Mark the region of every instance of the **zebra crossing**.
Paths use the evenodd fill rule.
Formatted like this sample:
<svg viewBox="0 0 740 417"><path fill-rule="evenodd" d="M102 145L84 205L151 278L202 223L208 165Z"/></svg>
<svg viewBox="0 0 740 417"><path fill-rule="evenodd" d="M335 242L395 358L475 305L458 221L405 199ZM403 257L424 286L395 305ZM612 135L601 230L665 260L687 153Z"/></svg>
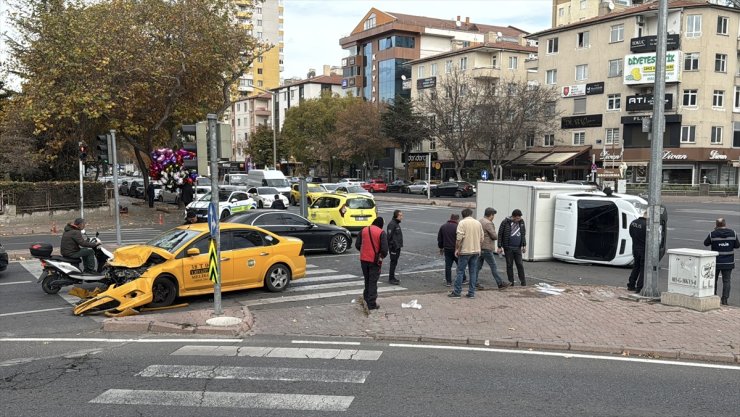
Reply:
<svg viewBox="0 0 740 417"><path fill-rule="evenodd" d="M422 204L385 204L385 202L380 202L380 204L377 204L377 209L379 213L393 213L394 210L398 209L404 212L422 211L437 210L450 211L451 207Z"/></svg>
<svg viewBox="0 0 740 417"><path fill-rule="evenodd" d="M167 383L149 383L153 379L188 380L216 380L229 381L227 390L190 391L186 390L108 388L88 403L125 406L138 405L209 408L256 409L327 412L332 411L347 412L355 399L355 395L336 395L342 384L365 384L372 373L366 369L332 369L326 365L335 360L364 364L379 360L383 352L378 350L340 348L269 347L224 345L220 346L184 345L170 354L166 364L151 364L137 372L134 377L142 380L140 386L167 387ZM194 356L212 358L218 365L193 365ZM273 365L276 357L289 366L259 366L262 359ZM301 387L295 383L309 383L311 394L285 391L300 391ZM286 385L278 394L266 386L274 383ZM232 363L225 365L222 361L223 356L233 358ZM322 367L306 367L314 365L320 360ZM249 366L241 366L241 362L248 362ZM188 384L177 384L178 389ZM251 391L243 393L242 388Z"/></svg>

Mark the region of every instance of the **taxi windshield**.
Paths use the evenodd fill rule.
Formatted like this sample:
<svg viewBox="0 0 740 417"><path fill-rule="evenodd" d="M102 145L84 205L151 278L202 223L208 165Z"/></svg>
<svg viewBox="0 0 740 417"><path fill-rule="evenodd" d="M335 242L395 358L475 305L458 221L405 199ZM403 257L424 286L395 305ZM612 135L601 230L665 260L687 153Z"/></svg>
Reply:
<svg viewBox="0 0 740 417"><path fill-rule="evenodd" d="M162 234L147 242L146 245L163 249L171 253L175 253L185 244L191 241L196 236L200 234L201 232L195 230L181 229L172 229Z"/></svg>

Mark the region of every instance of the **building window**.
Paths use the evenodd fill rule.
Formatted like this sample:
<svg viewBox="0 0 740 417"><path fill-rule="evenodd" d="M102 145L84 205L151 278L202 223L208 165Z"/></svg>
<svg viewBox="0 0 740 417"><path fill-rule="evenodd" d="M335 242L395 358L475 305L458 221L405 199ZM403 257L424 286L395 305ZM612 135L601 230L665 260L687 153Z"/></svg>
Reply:
<svg viewBox="0 0 740 417"><path fill-rule="evenodd" d="M681 143L695 143L695 136L696 126L690 125L692 126L681 126L681 137L680 139Z"/></svg>
<svg viewBox="0 0 740 417"><path fill-rule="evenodd" d="M546 73L546 84L556 84L557 82L557 72L556 68L551 70L547 70Z"/></svg>
<svg viewBox="0 0 740 417"><path fill-rule="evenodd" d="M610 145L618 145L620 140L619 136L620 132L620 128L606 128L605 144Z"/></svg>
<svg viewBox="0 0 740 417"><path fill-rule="evenodd" d="M257 70L257 74L259 75L263 74L263 70L262 68L258 68Z"/></svg>
<svg viewBox="0 0 740 417"><path fill-rule="evenodd" d="M290 98L291 100L295 98L295 90L291 90L290 93Z"/></svg>
<svg viewBox="0 0 740 417"><path fill-rule="evenodd" d="M546 134L545 136L544 134L543 146L550 147L554 146L554 134Z"/></svg>
<svg viewBox="0 0 740 417"><path fill-rule="evenodd" d="M518 58L516 57L509 57L509 69L517 69L518 63Z"/></svg>
<svg viewBox="0 0 740 417"><path fill-rule="evenodd" d="M261 28L262 24L262 20L261 19L257 19L257 23L256 26L260 26Z"/></svg>
<svg viewBox="0 0 740 417"><path fill-rule="evenodd" d="M573 145L584 145L585 143L585 132L581 131L579 132L573 132L572 136L573 138Z"/></svg>
<svg viewBox="0 0 740 417"><path fill-rule="evenodd" d="M696 89L685 89L687 90L683 90L683 106L692 107L696 107L697 105L697 100L698 90Z"/></svg>
<svg viewBox="0 0 740 417"><path fill-rule="evenodd" d="M491 58L491 65L493 69L498 69L497 56L495 53Z"/></svg>
<svg viewBox="0 0 740 417"><path fill-rule="evenodd" d="M417 71L417 78L424 78L424 65L419 65Z"/></svg>
<svg viewBox="0 0 740 417"><path fill-rule="evenodd" d="M258 80L258 82L257 82L259 87L262 87L264 83L263 82L262 80Z"/></svg>
<svg viewBox="0 0 740 417"><path fill-rule="evenodd" d="M264 62L263 61L263 57L262 56L258 56L257 58L257 62L260 63Z"/></svg>
<svg viewBox="0 0 740 417"><path fill-rule="evenodd" d="M582 114L586 113L586 98L578 98L574 99L574 114Z"/></svg>
<svg viewBox="0 0 740 417"><path fill-rule="evenodd" d="M693 52L685 54L684 65L684 71L697 71L699 68L699 52Z"/></svg>
<svg viewBox="0 0 740 417"><path fill-rule="evenodd" d="M740 86L735 86L734 88L734 92L733 111L736 112L740 112Z"/></svg>
<svg viewBox="0 0 740 417"><path fill-rule="evenodd" d="M576 81L586 80L588 77L588 65L586 64L576 65L575 78Z"/></svg>
<svg viewBox="0 0 740 417"><path fill-rule="evenodd" d="M621 108L621 94L610 94L608 95L607 106L607 110L620 110Z"/></svg>
<svg viewBox="0 0 740 417"><path fill-rule="evenodd" d="M258 14L262 14L262 9L261 7L257 7L255 10L255 13Z"/></svg>
<svg viewBox="0 0 740 417"><path fill-rule="evenodd" d="M712 126L711 131L711 144L720 144L722 143L723 131L723 127L719 126Z"/></svg>
<svg viewBox="0 0 740 417"><path fill-rule="evenodd" d="M375 27L376 25L376 16L373 12L364 23L364 30L367 30Z"/></svg>
<svg viewBox="0 0 740 417"><path fill-rule="evenodd" d="M240 127L241 125L241 119L239 118L237 118L237 126Z"/></svg>
<svg viewBox="0 0 740 417"><path fill-rule="evenodd" d="M461 69L463 71L467 69L467 57L464 57L460 59L460 71Z"/></svg>
<svg viewBox="0 0 740 417"><path fill-rule="evenodd" d="M726 72L727 64L727 55L725 54L716 54L715 61L715 72Z"/></svg>
<svg viewBox="0 0 740 417"><path fill-rule="evenodd" d="M559 8L558 13L559 17L563 17L565 12L565 8L564 7L560 7L562 8Z"/></svg>
<svg viewBox="0 0 740 417"><path fill-rule="evenodd" d="M713 95L713 102L712 106L716 108L720 108L724 107L724 90L714 90Z"/></svg>
<svg viewBox="0 0 740 417"><path fill-rule="evenodd" d="M452 60L447 60L445 64L445 72L449 74L450 73L452 72L452 68L453 64L452 65Z"/></svg>
<svg viewBox="0 0 740 417"><path fill-rule="evenodd" d="M556 102L554 101L548 101L550 102L546 102L544 108L544 112L546 116L553 116L553 118L556 114Z"/></svg>
<svg viewBox="0 0 740 417"><path fill-rule="evenodd" d="M558 52L558 38L552 38L547 40L547 53L549 54L553 54Z"/></svg>
<svg viewBox="0 0 740 417"><path fill-rule="evenodd" d="M256 32L256 38L258 39L262 39L263 37L263 36L262 32Z"/></svg>
<svg viewBox="0 0 740 417"><path fill-rule="evenodd" d="M437 74L437 65L438 64L435 63L431 64L430 69L431 73L429 74L432 76L436 76Z"/></svg>
<svg viewBox="0 0 740 417"><path fill-rule="evenodd" d="M590 46L589 39L589 34L588 30L583 32L579 32L577 35L577 48L586 48Z"/></svg>
<svg viewBox="0 0 740 417"><path fill-rule="evenodd" d="M687 15L687 22L686 37L692 38L693 37L701 37L701 21L702 15Z"/></svg>
<svg viewBox="0 0 740 417"><path fill-rule="evenodd" d="M717 22L717 34L724 35L728 35L728 17L723 16L719 16Z"/></svg>
<svg viewBox="0 0 740 417"><path fill-rule="evenodd" d="M618 25L611 26L610 33L610 43L621 42L624 40L624 24L620 24Z"/></svg>
<svg viewBox="0 0 740 417"><path fill-rule="evenodd" d="M237 103L236 107L236 111L239 112L241 111L240 104L241 103Z"/></svg>
<svg viewBox="0 0 740 417"><path fill-rule="evenodd" d="M436 139L434 138L430 138L429 141L429 150L436 150Z"/></svg>
<svg viewBox="0 0 740 417"><path fill-rule="evenodd" d="M580 9L583 10L587 8L587 0L580 0Z"/></svg>
<svg viewBox="0 0 740 417"><path fill-rule="evenodd" d="M616 59L614 60L610 60L609 62L608 77L621 77L623 74L623 60L621 59Z"/></svg>
<svg viewBox="0 0 740 417"><path fill-rule="evenodd" d="M531 148L535 146L535 137L534 133L527 133L525 139L525 147L527 148Z"/></svg>

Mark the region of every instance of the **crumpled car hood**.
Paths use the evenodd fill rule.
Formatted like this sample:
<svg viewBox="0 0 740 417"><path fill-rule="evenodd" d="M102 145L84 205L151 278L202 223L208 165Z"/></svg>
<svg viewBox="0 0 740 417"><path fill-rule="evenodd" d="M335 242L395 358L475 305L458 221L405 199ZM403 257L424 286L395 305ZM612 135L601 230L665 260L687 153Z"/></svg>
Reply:
<svg viewBox="0 0 740 417"><path fill-rule="evenodd" d="M175 256L166 250L146 245L132 245L117 249L113 254L113 259L109 261L109 265L115 267L122 267L135 268L145 264L153 253L167 260L171 259Z"/></svg>

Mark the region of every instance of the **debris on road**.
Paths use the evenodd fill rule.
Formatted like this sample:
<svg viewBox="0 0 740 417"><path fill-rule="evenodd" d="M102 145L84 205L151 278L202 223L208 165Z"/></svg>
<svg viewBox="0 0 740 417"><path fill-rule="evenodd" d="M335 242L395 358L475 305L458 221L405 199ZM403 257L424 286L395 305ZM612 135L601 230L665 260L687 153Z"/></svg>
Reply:
<svg viewBox="0 0 740 417"><path fill-rule="evenodd" d="M404 308L409 308L420 309L423 307L418 303L417 299L413 299L408 303L401 303L401 307Z"/></svg>

